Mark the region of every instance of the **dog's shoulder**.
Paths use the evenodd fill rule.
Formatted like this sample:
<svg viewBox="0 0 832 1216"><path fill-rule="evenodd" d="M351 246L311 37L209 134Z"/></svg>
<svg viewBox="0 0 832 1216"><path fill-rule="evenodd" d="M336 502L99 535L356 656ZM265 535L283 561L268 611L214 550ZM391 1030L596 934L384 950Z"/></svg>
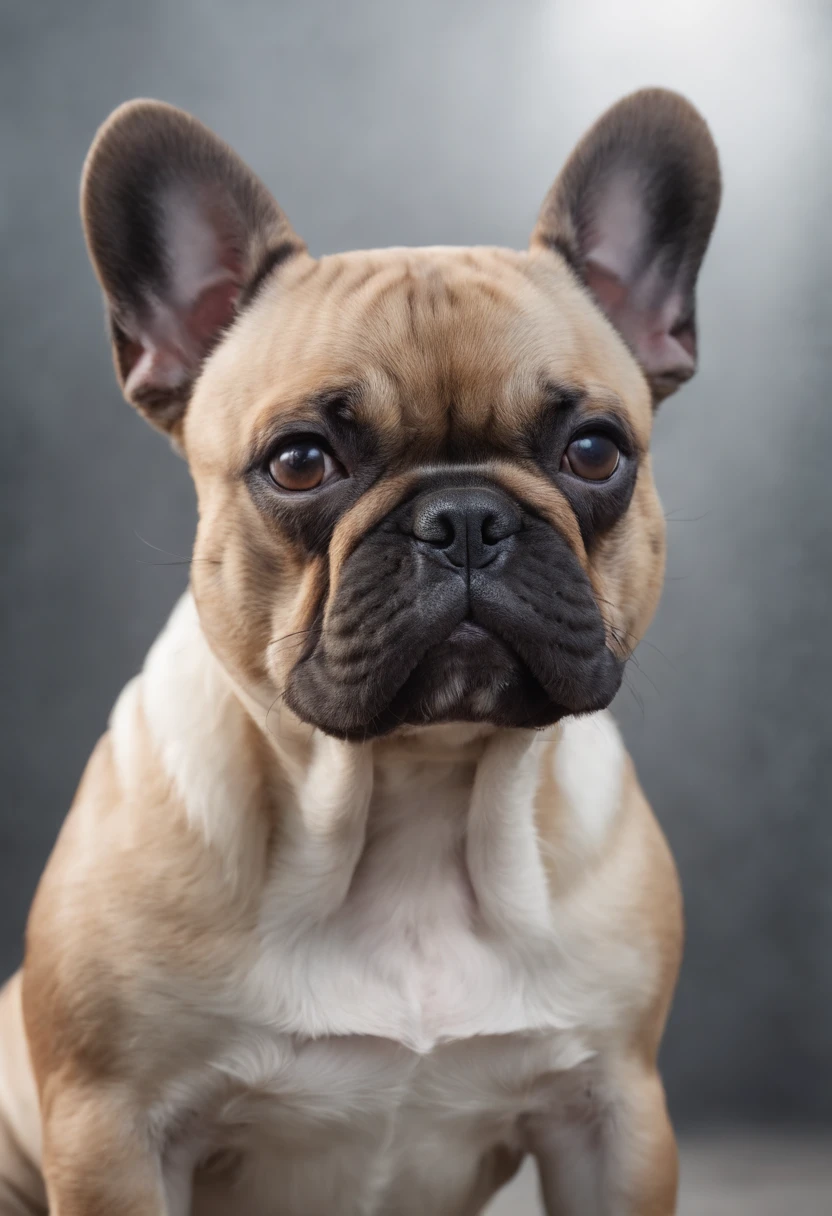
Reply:
<svg viewBox="0 0 832 1216"><path fill-rule="evenodd" d="M241 926L249 922L266 858L267 827L262 806L252 791L260 779L258 766L246 763L243 710L233 714L211 686L211 667L200 665L196 652L201 640L190 631L187 596L152 649L142 672L127 684L115 704L108 729L93 751L40 882L29 916L23 977L27 1032L36 1069L56 1052L96 1072L129 1054L130 1044L141 1025L182 1024L181 1012L202 978L230 965L238 954ZM226 812L201 821L208 805ZM211 837L208 828L225 823L225 834Z"/></svg>
<svg viewBox="0 0 832 1216"><path fill-rule="evenodd" d="M607 974L608 993L619 992L644 1024L651 1042L657 1041L680 962L683 936L681 891L675 864L661 827L641 787L633 763L609 710L586 717L567 720L543 759L536 805L536 821L551 903L551 922L564 945L598 974Z"/></svg>

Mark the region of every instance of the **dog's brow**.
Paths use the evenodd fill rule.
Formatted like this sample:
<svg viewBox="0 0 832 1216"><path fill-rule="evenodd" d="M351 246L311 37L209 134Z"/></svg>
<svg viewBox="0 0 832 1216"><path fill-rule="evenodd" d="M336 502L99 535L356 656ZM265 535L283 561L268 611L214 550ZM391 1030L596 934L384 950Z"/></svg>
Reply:
<svg viewBox="0 0 832 1216"><path fill-rule="evenodd" d="M555 382L548 379L543 379L541 396L539 400L538 417L542 418L554 412L564 412L575 409L587 396L587 391L576 385Z"/></svg>
<svg viewBox="0 0 832 1216"><path fill-rule="evenodd" d="M624 409L624 402L616 392L605 385L591 383L580 386L573 384L558 383L550 380L544 380L541 403L541 414L552 410L563 411L572 409L581 404L608 409L621 413Z"/></svg>
<svg viewBox="0 0 832 1216"><path fill-rule="evenodd" d="M244 472L250 471L260 463L275 443L305 430L313 431L320 428L336 437L347 426L352 431L364 431L367 426L356 417L356 409L363 395L363 386L355 381L314 391L293 401L277 402L270 408L268 417L256 429L252 438L250 454Z"/></svg>
<svg viewBox="0 0 832 1216"><path fill-rule="evenodd" d="M335 423L340 422L356 422L356 410L363 396L364 386L357 382L351 382L343 385L330 388L313 395L307 403L310 407L319 411L329 420Z"/></svg>
<svg viewBox="0 0 832 1216"><path fill-rule="evenodd" d="M585 386L584 395L589 404L619 411L624 411L624 401L616 392L605 385L590 384Z"/></svg>

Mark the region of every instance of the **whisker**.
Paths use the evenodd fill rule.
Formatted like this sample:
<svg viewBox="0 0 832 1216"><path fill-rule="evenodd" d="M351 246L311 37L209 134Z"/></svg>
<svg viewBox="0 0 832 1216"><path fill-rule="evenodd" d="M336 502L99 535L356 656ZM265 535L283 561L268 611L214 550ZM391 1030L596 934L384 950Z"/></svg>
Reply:
<svg viewBox="0 0 832 1216"><path fill-rule="evenodd" d="M708 510L697 516L693 517L683 517L675 515L675 510L665 513L664 519L668 522L699 522L707 518L713 513L712 510Z"/></svg>
<svg viewBox="0 0 832 1216"><path fill-rule="evenodd" d="M134 534L138 540L150 548L169 557L185 560L191 560L189 559L183 558L183 556L164 549L152 543L142 536L138 531L134 529Z"/></svg>
<svg viewBox="0 0 832 1216"><path fill-rule="evenodd" d="M270 639L268 645L274 645L293 637L302 636L306 636L314 632L322 633L322 627L316 626L305 629L295 631Z"/></svg>
<svg viewBox="0 0 832 1216"><path fill-rule="evenodd" d="M304 644L305 640L311 635L318 634L319 636L323 634L322 628L314 627L309 629L296 631L273 639L268 643L269 648L277 651L292 647L293 646L298 647Z"/></svg>
<svg viewBox="0 0 832 1216"><path fill-rule="evenodd" d="M652 679L636 660L635 655L631 655L627 661L629 663L633 663L640 676L647 680L658 696L661 697L661 692Z"/></svg>
<svg viewBox="0 0 832 1216"><path fill-rule="evenodd" d="M647 639L641 639L637 644L640 646L647 646L665 660L671 667L674 671L678 671L676 664L658 647L653 643Z"/></svg>
<svg viewBox="0 0 832 1216"><path fill-rule="evenodd" d="M166 550L150 542L134 529L134 534L138 540L148 547L175 560L169 561L145 561L141 559L136 559L137 564L162 566L169 565L175 566L190 565L196 562L204 562L209 564L220 565L220 559L211 558L185 557Z"/></svg>
<svg viewBox="0 0 832 1216"><path fill-rule="evenodd" d="M622 686L628 691L635 701L641 713L643 723L646 719L645 710L645 705L643 699L626 678L626 676L624 677Z"/></svg>
<svg viewBox="0 0 832 1216"><path fill-rule="evenodd" d="M171 566L175 567L190 566L194 559L188 559L165 561L155 561L139 559L137 558L135 563L150 567L162 567Z"/></svg>
<svg viewBox="0 0 832 1216"><path fill-rule="evenodd" d="M621 645L626 638L635 643L633 649L642 646L646 646L653 650L669 664L673 670L678 670L674 662L657 646L647 638L639 638L631 631L606 623L609 630ZM601 597L597 597L598 604L613 608L617 607L609 601Z"/></svg>

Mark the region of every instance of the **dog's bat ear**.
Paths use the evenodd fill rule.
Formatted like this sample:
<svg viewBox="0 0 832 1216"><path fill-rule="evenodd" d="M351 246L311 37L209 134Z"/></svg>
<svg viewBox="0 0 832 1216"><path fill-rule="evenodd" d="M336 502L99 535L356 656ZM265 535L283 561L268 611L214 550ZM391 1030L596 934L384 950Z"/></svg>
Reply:
<svg viewBox="0 0 832 1216"><path fill-rule="evenodd" d="M84 166L81 194L82 219L91 259L106 297L118 376L126 397L155 425L176 439L186 406L205 357L233 319L239 303L269 270L305 249L267 189L228 146L193 117L169 105L151 101L133 101L116 110L98 132Z"/></svg>
<svg viewBox="0 0 832 1216"><path fill-rule="evenodd" d="M706 123L692 105L676 93L661 89L645 89L626 97L602 115L577 146L545 200L532 239L532 247L548 247L564 257L631 348L646 375L656 404L692 375L696 365L695 283L717 214L721 190L718 155Z"/></svg>

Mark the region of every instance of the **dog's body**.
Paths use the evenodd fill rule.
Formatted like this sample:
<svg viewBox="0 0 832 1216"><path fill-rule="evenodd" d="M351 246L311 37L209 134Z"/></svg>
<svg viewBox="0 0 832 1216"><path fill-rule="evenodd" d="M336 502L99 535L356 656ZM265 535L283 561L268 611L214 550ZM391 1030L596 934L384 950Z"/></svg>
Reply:
<svg viewBox="0 0 832 1216"><path fill-rule="evenodd" d="M92 253L110 301L117 365L128 396L188 454L201 506L191 589L125 693L91 761L32 908L24 969L0 997L0 1215L50 1211L55 1216L212 1216L238 1210L252 1216L476 1214L529 1152L538 1159L545 1206L552 1216L672 1216L677 1158L655 1061L681 954L681 911L674 866L605 707L659 597L664 553L663 523L648 467L652 404L693 369L692 289L719 197L716 163L704 125L678 97L652 92L622 103L584 142L547 203L529 256L498 250L395 250L311 260L261 186L201 127L162 106L123 109L100 136L88 166L84 210ZM685 167L670 184L677 225L629 278L599 219L579 274L582 222L569 197L626 122L677 167L681 148L709 187L684 211ZM611 230L636 246L629 186L610 202ZM629 351L588 294L588 284L627 340Z"/></svg>
<svg viewBox="0 0 832 1216"><path fill-rule="evenodd" d="M223 1149L214 1169L197 1174L195 1213L437 1213L475 1213L537 1141L591 1158L601 1110L626 1123L619 1151L633 1155L628 1170L657 1169L649 1184L668 1206L673 1164L661 1093L651 1060L675 972L681 934L673 865L635 782L614 725L605 714L554 727L553 737L469 738L471 727L439 727L433 740L393 739L359 748L328 739L278 738L275 757L260 757L258 741L204 641L189 596L153 649L145 673L125 689L55 854L56 889L93 883L84 901L84 920L48 946L44 967L81 973L103 920L110 928L95 950L95 969L122 975L130 990L123 1044L115 1026L93 1050L103 1078L115 1047L126 1086L147 1095L149 1116L166 1141L165 1176L171 1214L181 1215L192 1167ZM262 788L284 788L281 811L297 823L321 807L339 807L341 839L314 839L314 824L270 852ZM77 980L67 1020L97 1019L102 986L91 977ZM95 1167L108 1170L111 1154L100 1152ZM653 1140L669 1155L654 1162ZM39 908L52 926L59 910ZM216 741L206 756L205 733Z"/></svg>

